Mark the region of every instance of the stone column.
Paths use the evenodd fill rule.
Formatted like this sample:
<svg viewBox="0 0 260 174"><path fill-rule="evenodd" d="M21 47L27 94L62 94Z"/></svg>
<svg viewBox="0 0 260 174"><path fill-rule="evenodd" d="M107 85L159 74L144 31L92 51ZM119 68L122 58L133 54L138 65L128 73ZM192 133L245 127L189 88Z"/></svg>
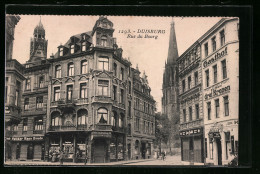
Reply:
<svg viewBox="0 0 260 174"><path fill-rule="evenodd" d="M223 166L226 162L226 147L225 138L225 134L223 131L221 134L221 142L222 156L222 164Z"/></svg>
<svg viewBox="0 0 260 174"><path fill-rule="evenodd" d="M92 154L92 149L93 147L92 146L93 140L89 139L87 147L87 163L92 163L93 159L91 158Z"/></svg>
<svg viewBox="0 0 260 174"><path fill-rule="evenodd" d="M73 163L77 162L76 161L76 134L74 134L73 137L73 148L74 146L73 152L74 150L73 159Z"/></svg>
<svg viewBox="0 0 260 174"><path fill-rule="evenodd" d="M106 143L107 141L107 151L106 154L107 152L106 162L110 162L110 139L107 139Z"/></svg>
<svg viewBox="0 0 260 174"><path fill-rule="evenodd" d="M154 158L154 151L153 142L150 143L151 149L151 158Z"/></svg>

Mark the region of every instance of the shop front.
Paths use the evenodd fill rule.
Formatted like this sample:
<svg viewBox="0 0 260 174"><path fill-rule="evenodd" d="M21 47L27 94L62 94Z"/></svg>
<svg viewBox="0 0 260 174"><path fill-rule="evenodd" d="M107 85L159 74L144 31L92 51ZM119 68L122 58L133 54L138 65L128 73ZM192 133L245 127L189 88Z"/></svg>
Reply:
<svg viewBox="0 0 260 174"><path fill-rule="evenodd" d="M202 127L200 128L195 128L188 130L184 131L180 131L181 143L181 155L182 161L187 161L193 163L202 163L204 162L204 158L203 139L203 129Z"/></svg>

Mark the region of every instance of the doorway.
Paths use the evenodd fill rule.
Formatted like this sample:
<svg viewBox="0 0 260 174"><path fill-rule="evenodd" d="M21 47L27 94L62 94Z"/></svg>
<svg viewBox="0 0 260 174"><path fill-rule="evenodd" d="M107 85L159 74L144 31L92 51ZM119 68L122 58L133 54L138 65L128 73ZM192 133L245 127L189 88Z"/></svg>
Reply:
<svg viewBox="0 0 260 174"><path fill-rule="evenodd" d="M146 148L146 144L145 143L141 143L141 148L142 158L145 159Z"/></svg>
<svg viewBox="0 0 260 174"><path fill-rule="evenodd" d="M127 145L128 153L128 158L130 161L131 157L131 144L129 144Z"/></svg>
<svg viewBox="0 0 260 174"><path fill-rule="evenodd" d="M220 138L216 138L217 149L218 157L218 165L222 165L222 151Z"/></svg>
<svg viewBox="0 0 260 174"><path fill-rule="evenodd" d="M94 162L97 163L105 163L106 155L106 144L105 140L103 140L97 139L96 141L95 139L94 148Z"/></svg>
<svg viewBox="0 0 260 174"><path fill-rule="evenodd" d="M190 162L194 162L194 144L193 137L190 137L189 144L189 160Z"/></svg>
<svg viewBox="0 0 260 174"><path fill-rule="evenodd" d="M30 143L27 149L27 159L33 159L33 153L34 155L33 150L33 145L31 144Z"/></svg>

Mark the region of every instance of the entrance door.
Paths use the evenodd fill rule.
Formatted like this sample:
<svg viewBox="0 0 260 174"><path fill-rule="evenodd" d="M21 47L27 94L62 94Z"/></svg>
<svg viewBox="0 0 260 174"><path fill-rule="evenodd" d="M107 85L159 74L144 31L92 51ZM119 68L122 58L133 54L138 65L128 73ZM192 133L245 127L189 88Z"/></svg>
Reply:
<svg viewBox="0 0 260 174"><path fill-rule="evenodd" d="M131 144L128 144L127 148L128 146L128 158L130 161L131 157Z"/></svg>
<svg viewBox="0 0 260 174"><path fill-rule="evenodd" d="M141 143L141 148L142 158L145 159L145 155L146 151L145 143Z"/></svg>
<svg viewBox="0 0 260 174"><path fill-rule="evenodd" d="M217 147L218 153L218 165L222 165L222 151L220 138L216 138Z"/></svg>
<svg viewBox="0 0 260 174"><path fill-rule="evenodd" d="M94 147L94 162L97 163L105 163L106 151L105 144L107 143L103 140L95 140Z"/></svg>
<svg viewBox="0 0 260 174"><path fill-rule="evenodd" d="M194 162L194 144L193 137L190 137L189 144L189 160L190 162Z"/></svg>
<svg viewBox="0 0 260 174"><path fill-rule="evenodd" d="M27 159L33 159L33 145L31 144L29 144L27 151Z"/></svg>

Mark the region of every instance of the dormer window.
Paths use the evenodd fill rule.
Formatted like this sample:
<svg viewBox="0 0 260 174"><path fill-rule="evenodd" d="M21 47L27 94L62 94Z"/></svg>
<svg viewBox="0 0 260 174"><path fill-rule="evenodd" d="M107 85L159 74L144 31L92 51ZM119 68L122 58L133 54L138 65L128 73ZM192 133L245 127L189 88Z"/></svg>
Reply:
<svg viewBox="0 0 260 174"><path fill-rule="evenodd" d="M106 36L102 36L101 39L101 46L102 46L106 47L107 45L107 37Z"/></svg>
<svg viewBox="0 0 260 174"><path fill-rule="evenodd" d="M63 51L64 51L62 46L61 48L60 46L59 52L59 56L63 56Z"/></svg>
<svg viewBox="0 0 260 174"><path fill-rule="evenodd" d="M82 52L86 51L86 42L83 42L82 45ZM84 34L84 36L85 36L85 35Z"/></svg>
<svg viewBox="0 0 260 174"><path fill-rule="evenodd" d="M86 35L84 35L86 34L82 35L82 40L86 40Z"/></svg>
<svg viewBox="0 0 260 174"><path fill-rule="evenodd" d="M75 50L75 45L71 45L70 48L70 53L73 54L74 54Z"/></svg>

